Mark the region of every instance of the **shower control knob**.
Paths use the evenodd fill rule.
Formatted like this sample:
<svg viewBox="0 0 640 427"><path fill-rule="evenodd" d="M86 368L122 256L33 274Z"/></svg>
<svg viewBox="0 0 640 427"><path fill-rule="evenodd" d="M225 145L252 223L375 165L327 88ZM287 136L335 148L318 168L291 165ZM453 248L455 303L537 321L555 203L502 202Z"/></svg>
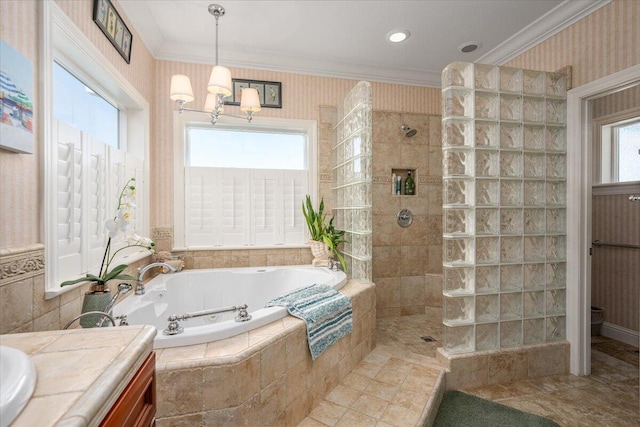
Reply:
<svg viewBox="0 0 640 427"><path fill-rule="evenodd" d="M409 227L412 223L412 213L407 209L403 209L398 212L397 217L397 221L400 226L404 228Z"/></svg>

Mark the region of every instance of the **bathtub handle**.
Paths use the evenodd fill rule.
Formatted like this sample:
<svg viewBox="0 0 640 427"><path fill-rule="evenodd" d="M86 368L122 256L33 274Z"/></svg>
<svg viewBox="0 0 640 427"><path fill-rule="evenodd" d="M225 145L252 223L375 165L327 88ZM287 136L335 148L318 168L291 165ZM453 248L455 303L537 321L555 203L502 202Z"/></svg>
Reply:
<svg viewBox="0 0 640 427"><path fill-rule="evenodd" d="M238 311L238 315L234 318L236 322L243 322L251 320L252 316L248 312L248 307L246 303L238 306L231 306L215 309L204 310L178 315L172 315L167 318L169 323L167 327L163 332L164 335L174 335L182 333L185 330L179 325L178 321L197 317L206 316L219 313L227 312Z"/></svg>

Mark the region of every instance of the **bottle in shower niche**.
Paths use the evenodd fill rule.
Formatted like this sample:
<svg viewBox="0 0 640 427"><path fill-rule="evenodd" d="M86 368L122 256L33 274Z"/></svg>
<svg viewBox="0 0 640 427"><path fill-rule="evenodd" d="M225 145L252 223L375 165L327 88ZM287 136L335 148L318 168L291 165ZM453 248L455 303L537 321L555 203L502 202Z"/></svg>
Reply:
<svg viewBox="0 0 640 427"><path fill-rule="evenodd" d="M397 176L396 187L396 195L401 195L402 193L402 178L401 176Z"/></svg>
<svg viewBox="0 0 640 427"><path fill-rule="evenodd" d="M415 184L414 180L412 176L411 170L407 170L407 177L405 181L405 195L415 195Z"/></svg>

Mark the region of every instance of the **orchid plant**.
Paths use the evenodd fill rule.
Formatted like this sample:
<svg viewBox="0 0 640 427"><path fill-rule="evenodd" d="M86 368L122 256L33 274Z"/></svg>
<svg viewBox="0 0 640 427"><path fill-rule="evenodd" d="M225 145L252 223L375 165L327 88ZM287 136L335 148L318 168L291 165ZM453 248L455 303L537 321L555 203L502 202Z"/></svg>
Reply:
<svg viewBox="0 0 640 427"><path fill-rule="evenodd" d="M119 252L132 247L142 247L153 253L155 244L150 238L129 233L129 225L133 219L133 213L135 206L135 197L136 191L135 182L135 178L131 178L125 185L119 194L118 203L115 216L104 223L109 237L107 243L99 272L97 276L93 274L87 273L86 276L78 279L66 281L61 283L61 287L83 282L92 282L91 292L103 292L107 290L107 282L114 279L125 280L136 280L136 278L122 272L129 266L126 264L121 264L109 270L111 265ZM124 234L126 238L126 245L112 252L112 239L117 238L120 233Z"/></svg>

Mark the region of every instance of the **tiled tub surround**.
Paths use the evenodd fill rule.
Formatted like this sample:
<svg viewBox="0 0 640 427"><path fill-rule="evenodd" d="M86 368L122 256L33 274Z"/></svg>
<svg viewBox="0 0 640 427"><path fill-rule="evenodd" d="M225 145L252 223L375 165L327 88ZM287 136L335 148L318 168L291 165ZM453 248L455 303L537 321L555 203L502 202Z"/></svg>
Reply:
<svg viewBox="0 0 640 427"><path fill-rule="evenodd" d="M45 261L43 244L30 245L30 246L0 249L0 334L59 330L81 312L83 297L89 288L88 284L76 288L49 300L45 300L45 284L44 269ZM135 276L137 268L148 264L151 258L149 257L131 264L125 273ZM110 285L113 293L118 282L111 282Z"/></svg>
<svg viewBox="0 0 640 427"><path fill-rule="evenodd" d="M157 355L158 406L157 427L175 426L216 425L227 426L296 425L373 349L375 328L375 285L351 280L339 291L352 298L354 318L353 332L328 349L316 361L311 361L304 322L291 316L241 335L212 343L158 350Z"/></svg>
<svg viewBox="0 0 640 427"><path fill-rule="evenodd" d="M40 332L20 334L0 335L0 344L21 350L29 356L36 367L37 379L35 391L27 405L13 423L11 427L44 427L58 425L80 426L97 425L106 415L152 350L155 328L148 326L129 326L118 328Z"/></svg>

